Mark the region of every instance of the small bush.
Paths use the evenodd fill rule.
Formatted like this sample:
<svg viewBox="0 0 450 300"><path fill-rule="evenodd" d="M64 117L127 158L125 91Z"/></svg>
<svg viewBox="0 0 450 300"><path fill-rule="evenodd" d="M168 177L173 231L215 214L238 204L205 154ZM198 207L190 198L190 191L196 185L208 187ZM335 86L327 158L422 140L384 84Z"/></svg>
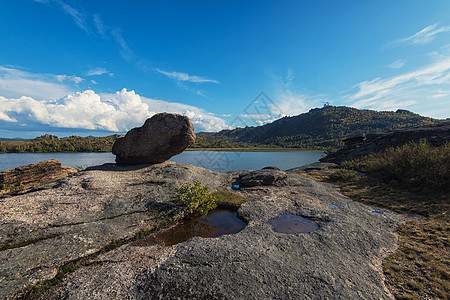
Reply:
<svg viewBox="0 0 450 300"><path fill-rule="evenodd" d="M207 215L208 211L217 207L216 199L209 191L209 187L200 185L202 184L198 181L194 181L194 184L187 183L180 186L176 189L177 194L179 199L179 203L187 206L190 213L198 212L203 215Z"/></svg>
<svg viewBox="0 0 450 300"><path fill-rule="evenodd" d="M450 185L450 143L448 142L439 147L433 147L423 141L416 143L412 142L396 148L390 148L382 152L344 163L343 167L374 175L386 182L394 180L407 185L420 187L439 188L448 188Z"/></svg>
<svg viewBox="0 0 450 300"><path fill-rule="evenodd" d="M330 174L329 177L330 180L335 182L339 181L343 181L345 182L354 179L356 176L356 172L354 171L342 169L340 169Z"/></svg>

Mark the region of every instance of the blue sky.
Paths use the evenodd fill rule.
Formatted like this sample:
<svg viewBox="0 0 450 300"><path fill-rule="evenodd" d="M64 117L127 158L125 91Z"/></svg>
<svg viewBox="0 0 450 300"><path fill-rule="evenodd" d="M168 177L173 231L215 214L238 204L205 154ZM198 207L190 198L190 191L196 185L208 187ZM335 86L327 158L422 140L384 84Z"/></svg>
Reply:
<svg viewBox="0 0 450 300"><path fill-rule="evenodd" d="M61 135L103 135L125 131L140 125L153 114L165 111L185 114L190 117L198 131L213 131L240 126L262 124L286 115L296 115L329 102L333 105L380 110L407 109L420 114L436 118L450 118L450 0L421 1L407 0L383 1L172 1L2 0L0 6L0 137L33 137L46 133Z"/></svg>

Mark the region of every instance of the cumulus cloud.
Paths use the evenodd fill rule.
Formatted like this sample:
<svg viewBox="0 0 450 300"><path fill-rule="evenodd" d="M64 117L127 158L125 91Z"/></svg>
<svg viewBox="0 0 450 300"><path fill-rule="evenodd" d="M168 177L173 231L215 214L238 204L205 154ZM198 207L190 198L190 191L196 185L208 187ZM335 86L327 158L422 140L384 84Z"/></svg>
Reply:
<svg viewBox="0 0 450 300"><path fill-rule="evenodd" d="M164 112L177 113L181 114L186 115L190 118L196 129L196 131L218 131L224 129L228 129L229 127L223 119L210 112L208 112L200 108L193 106L185 104L175 102L171 102L141 97L143 101L148 104L150 108L155 108L159 112Z"/></svg>
<svg viewBox="0 0 450 300"><path fill-rule="evenodd" d="M409 37L397 40L391 43L393 45L409 44L414 45L425 44L430 42L435 39L437 34L450 31L450 26L439 26L438 24L434 24L424 28L418 32Z"/></svg>
<svg viewBox="0 0 450 300"><path fill-rule="evenodd" d="M37 100L30 97L10 98L0 97L0 122L0 129L9 129L14 123L18 130L39 130L39 128L51 128L55 129L66 128L116 132L123 132L137 126L141 126L146 119L158 112L171 112L184 114L190 117L197 131L203 130L210 131L220 130L226 128L225 121L199 108L188 105L141 97L133 91L122 90L112 94L97 94L91 90L73 93L57 100Z"/></svg>
<svg viewBox="0 0 450 300"><path fill-rule="evenodd" d="M66 80L72 81L77 84L83 81L84 79L80 77L73 75L70 76L66 75L56 75L55 78L59 81L57 82L62 82Z"/></svg>
<svg viewBox="0 0 450 300"><path fill-rule="evenodd" d="M198 83L214 83L218 84L219 83L217 80L209 79L207 78L194 75L190 75L186 73L178 72L170 72L159 69L155 69L155 71L164 75L177 81L191 82Z"/></svg>
<svg viewBox="0 0 450 300"><path fill-rule="evenodd" d="M420 69L389 78L384 79L378 78L368 81L361 82L353 87L356 91L345 96L346 101L356 108L366 108L380 110L394 110L400 108L414 107L416 112L426 113L427 107L437 106L448 107L449 99L447 94L443 89L448 89L450 84L450 57L446 57Z"/></svg>

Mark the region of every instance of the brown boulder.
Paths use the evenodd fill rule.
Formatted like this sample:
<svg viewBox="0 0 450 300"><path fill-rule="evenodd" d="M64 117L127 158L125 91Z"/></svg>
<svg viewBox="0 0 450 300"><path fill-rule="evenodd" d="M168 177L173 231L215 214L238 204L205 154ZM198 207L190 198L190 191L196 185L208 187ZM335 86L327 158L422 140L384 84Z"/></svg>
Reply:
<svg viewBox="0 0 450 300"><path fill-rule="evenodd" d="M146 120L143 126L131 129L123 138L119 138L113 145L112 153L116 155L116 163L121 165L144 164L151 164L164 162L173 156L181 153L195 141L195 134L194 127L188 117L183 115L166 113L159 113Z"/></svg>
<svg viewBox="0 0 450 300"><path fill-rule="evenodd" d="M60 179L73 174L77 172L74 168L62 166L60 161L56 159L52 159L40 162L17 167L17 168L0 172L0 186L5 192L34 187Z"/></svg>

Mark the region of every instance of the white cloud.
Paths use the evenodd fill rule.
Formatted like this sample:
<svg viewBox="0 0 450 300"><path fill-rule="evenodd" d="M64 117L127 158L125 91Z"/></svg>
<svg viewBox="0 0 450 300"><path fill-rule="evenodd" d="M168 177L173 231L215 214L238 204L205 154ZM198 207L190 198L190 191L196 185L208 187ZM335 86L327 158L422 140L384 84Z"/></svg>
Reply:
<svg viewBox="0 0 450 300"><path fill-rule="evenodd" d="M87 32L89 32L87 28L87 24L86 23L84 14L83 14L76 9L61 0L55 0L55 2L59 4L64 11L72 17L77 26Z"/></svg>
<svg viewBox="0 0 450 300"><path fill-rule="evenodd" d="M197 131L201 130L214 131L227 128L224 120L196 107L183 104L145 98L140 96L133 91L122 90L112 94L97 94L91 90L70 94L58 100L36 100L30 97L10 98L0 97L0 120L5 127L0 129L10 129L11 124L17 124L22 126L23 130L37 130L50 127L56 129L64 128L95 130L118 132L123 132L137 126L141 126L146 119L158 112L171 112L184 114L190 117Z"/></svg>
<svg viewBox="0 0 450 300"><path fill-rule="evenodd" d="M120 47L120 51L119 51L121 55L125 60L130 61L134 56L133 51L131 50L123 37L122 32L119 28L114 28L111 32L116 42Z"/></svg>
<svg viewBox="0 0 450 300"><path fill-rule="evenodd" d="M317 107L322 105L320 104L326 100L320 96L311 96L304 94L295 92L291 90L285 90L276 95L276 108L274 105L274 111L280 111L282 116L292 116L300 114L308 111L312 108Z"/></svg>
<svg viewBox="0 0 450 300"><path fill-rule="evenodd" d="M345 98L350 105L359 108L366 108L380 110L393 110L401 108L413 107L415 111L424 114L428 111L428 107L442 105L442 108L448 107L450 100L447 94L441 89L445 88L448 89L450 84L450 57L446 57L420 69L386 79L378 78L368 81L361 82L353 87L357 89L354 93L346 95ZM433 100L433 98L440 98L441 100Z"/></svg>
<svg viewBox="0 0 450 300"><path fill-rule="evenodd" d="M24 71L14 68L4 67L0 66L0 96L18 98L22 96L28 96L39 100L44 99L57 99L72 92L71 89L64 85L53 82L55 80L54 75L36 74Z"/></svg>
<svg viewBox="0 0 450 300"><path fill-rule="evenodd" d="M168 72L160 69L156 69L154 70L168 77L176 80L177 81L191 82L198 83L214 83L218 84L219 83L217 80L209 79L207 78L194 75L190 75L186 73L178 72Z"/></svg>
<svg viewBox="0 0 450 300"><path fill-rule="evenodd" d="M83 30L88 33L89 33L88 26L87 28L86 16L78 10L64 2L63 0L34 0L35 2L43 4L49 4L53 2L60 6L60 7L64 12L72 17L76 25Z"/></svg>
<svg viewBox="0 0 450 300"><path fill-rule="evenodd" d="M185 104L160 100L153 99L142 97L143 102L148 104L150 108L154 109L158 112L164 112L177 113L186 115L190 118L196 129L196 131L218 131L224 129L228 129L226 122L222 119L209 112L197 107Z"/></svg>
<svg viewBox="0 0 450 300"><path fill-rule="evenodd" d="M89 70L86 74L88 76L95 76L107 74L110 76L113 76L114 74L108 71L106 68L105 68L100 67Z"/></svg>
<svg viewBox="0 0 450 300"><path fill-rule="evenodd" d="M278 117L287 116L294 116L308 111L312 108L318 107L323 103L327 101L323 95L312 95L308 93L298 91L294 86L294 75L292 71L288 69L287 75L283 77L279 76L273 76L276 83L276 89L273 103L271 104L273 113L278 115Z"/></svg>
<svg viewBox="0 0 450 300"><path fill-rule="evenodd" d="M439 26L438 24L434 24L424 28L418 32L413 35L406 38L400 39L395 41L391 43L392 45L409 44L415 45L424 44L428 43L435 39L435 37L437 34L450 31L450 26Z"/></svg>
<svg viewBox="0 0 450 300"><path fill-rule="evenodd" d="M98 83L94 80L90 80L91 83L96 85Z"/></svg>
<svg viewBox="0 0 450 300"><path fill-rule="evenodd" d="M386 66L388 68L394 69L398 69L403 67L405 65L406 61L402 59L399 59L394 62Z"/></svg>
<svg viewBox="0 0 450 300"><path fill-rule="evenodd" d="M104 38L106 38L106 34L105 31L106 29L104 24L100 17L100 16L95 14L93 17L94 23L96 27L99 34Z"/></svg>
<svg viewBox="0 0 450 300"><path fill-rule="evenodd" d="M56 78L58 82L62 82L66 80L68 80L72 81L77 84L83 81L84 79L80 77L73 75L70 76L66 75L56 75L55 78Z"/></svg>
<svg viewBox="0 0 450 300"><path fill-rule="evenodd" d="M243 115L239 115L244 118L255 119L267 119L272 117L271 115L267 114L241 114Z"/></svg>

